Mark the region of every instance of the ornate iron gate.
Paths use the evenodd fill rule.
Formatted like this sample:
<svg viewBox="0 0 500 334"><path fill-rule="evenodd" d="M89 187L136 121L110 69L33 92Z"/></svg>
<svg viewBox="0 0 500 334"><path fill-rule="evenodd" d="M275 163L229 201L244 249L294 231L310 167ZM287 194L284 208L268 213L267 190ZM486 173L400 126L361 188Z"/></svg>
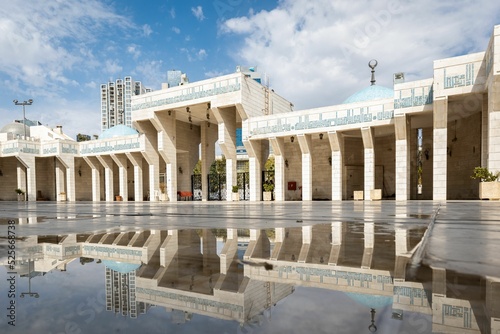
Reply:
<svg viewBox="0 0 500 334"><path fill-rule="evenodd" d="M250 198L249 176L249 172L241 172L237 173L237 184L239 188L239 194L240 200L249 200Z"/></svg>
<svg viewBox="0 0 500 334"><path fill-rule="evenodd" d="M196 174L191 176L191 181L193 197L193 200L196 200L201 201L202 199L202 175L200 174Z"/></svg>
<svg viewBox="0 0 500 334"><path fill-rule="evenodd" d="M207 175L208 179L208 200L226 200L226 176L225 172L220 174L211 174Z"/></svg>

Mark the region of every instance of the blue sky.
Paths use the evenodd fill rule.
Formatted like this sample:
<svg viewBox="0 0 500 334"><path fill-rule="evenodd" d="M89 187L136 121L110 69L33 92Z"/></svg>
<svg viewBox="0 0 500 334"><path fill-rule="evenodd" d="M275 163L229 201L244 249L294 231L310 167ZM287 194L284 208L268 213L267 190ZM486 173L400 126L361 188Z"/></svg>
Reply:
<svg viewBox="0 0 500 334"><path fill-rule="evenodd" d="M370 84L368 61L373 58L378 59L377 83L391 87L393 73L403 71L408 81L432 77L432 60L485 50L494 25L500 23L500 3L495 1L447 0L438 2L426 0L416 2L407 0L370 1L296 0L224 0L204 1L166 0L162 1L56 0L12 0L2 4L0 11L0 122L1 126L22 117L22 109L13 105L12 100L34 99L33 105L26 108L28 118L38 120L50 126L63 125L63 130L73 137L78 133L99 134L99 84L129 75L156 91L166 79L166 70L177 69L186 72L191 82L233 72L237 65L256 66L269 76L271 86L278 93L293 102L297 109L318 107L340 103L351 94Z"/></svg>

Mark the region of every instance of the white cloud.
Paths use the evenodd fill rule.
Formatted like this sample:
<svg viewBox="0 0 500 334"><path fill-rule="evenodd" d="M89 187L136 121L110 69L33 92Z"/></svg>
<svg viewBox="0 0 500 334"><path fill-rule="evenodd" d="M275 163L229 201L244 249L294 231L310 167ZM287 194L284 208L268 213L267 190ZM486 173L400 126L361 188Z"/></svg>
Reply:
<svg viewBox="0 0 500 334"><path fill-rule="evenodd" d="M199 21L203 21L205 18L203 11L203 10L202 6L198 6L196 7L192 7L191 9L192 13Z"/></svg>
<svg viewBox="0 0 500 334"><path fill-rule="evenodd" d="M139 64L133 72L132 75L136 78L140 78L140 80L145 87L154 89L155 90L160 89L163 82L166 82L166 71L162 68L164 63L160 60L154 60L150 61L144 61Z"/></svg>
<svg viewBox="0 0 500 334"><path fill-rule="evenodd" d="M107 59L105 63L105 72L112 75L116 75L120 73L123 69L123 67L119 65L116 61Z"/></svg>
<svg viewBox="0 0 500 334"><path fill-rule="evenodd" d="M205 77L209 78L213 78L227 74L227 72L216 70L211 70L204 73Z"/></svg>
<svg viewBox="0 0 500 334"><path fill-rule="evenodd" d="M175 19L176 17L176 12L174 7L173 6L169 12L172 19Z"/></svg>
<svg viewBox="0 0 500 334"><path fill-rule="evenodd" d="M129 45L127 48L127 52L132 55L134 60L137 60L141 54L141 51L140 51L138 46L134 44L133 45Z"/></svg>
<svg viewBox="0 0 500 334"><path fill-rule="evenodd" d="M205 49L200 49L197 54L198 59L201 60L205 59L208 55Z"/></svg>
<svg viewBox="0 0 500 334"><path fill-rule="evenodd" d="M89 46L96 42L96 35L106 30L115 28L126 29L134 27L128 19L115 14L113 10L100 1L92 0L83 2L76 0L52 2L49 6L43 2L32 2L28 7L24 1L10 1L1 5L0 10L0 52L0 73L9 77L11 81L16 81L39 89L59 89L57 85L72 82L67 77L67 73L77 68L97 66Z"/></svg>
<svg viewBox="0 0 500 334"><path fill-rule="evenodd" d="M205 59L208 55L208 54L205 49L200 49L198 50L194 48L189 49L185 48L181 48L180 50L181 52L186 54L189 62L200 61Z"/></svg>
<svg viewBox="0 0 500 334"><path fill-rule="evenodd" d="M500 11L500 2L463 0L459 4L450 0L437 2L426 0L417 3L407 0L391 0L384 2L363 1L349 2L322 0L313 1L301 0L281 0L276 9L254 13L225 21L220 32L241 35L245 37L235 56L235 62L245 65L258 65L260 70L267 71L276 92L289 99L300 109L340 103L351 94L369 85L370 71L366 63L374 57L380 63L376 70L377 84L392 87L392 73L401 71L406 72L407 80L423 79L433 76L433 60L451 56L485 50L493 26L499 18L494 15Z"/></svg>
<svg viewBox="0 0 500 334"><path fill-rule="evenodd" d="M181 30L177 27L173 26L175 27L172 27L172 31L177 34L180 34Z"/></svg>
<svg viewBox="0 0 500 334"><path fill-rule="evenodd" d="M152 30L151 26L147 24L144 24L142 27L143 33L145 37L150 36L153 31Z"/></svg>

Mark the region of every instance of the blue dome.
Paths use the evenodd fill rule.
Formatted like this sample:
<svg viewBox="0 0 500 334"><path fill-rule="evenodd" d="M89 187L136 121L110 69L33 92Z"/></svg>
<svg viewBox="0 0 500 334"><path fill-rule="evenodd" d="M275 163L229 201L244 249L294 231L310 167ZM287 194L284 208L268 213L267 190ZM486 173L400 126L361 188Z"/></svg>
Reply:
<svg viewBox="0 0 500 334"><path fill-rule="evenodd" d="M99 139L110 139L110 138L126 136L133 135L137 135L138 133L136 130L130 127L120 124L106 130L102 132L101 137L100 135Z"/></svg>
<svg viewBox="0 0 500 334"><path fill-rule="evenodd" d="M137 270L141 265L139 264L135 264L120 262L108 260L102 260L103 264L110 269L121 273L124 274Z"/></svg>
<svg viewBox="0 0 500 334"><path fill-rule="evenodd" d="M352 95L343 102L344 104L351 103L368 101L375 100L390 98L394 99L394 93L393 89L381 86L376 85L372 85Z"/></svg>

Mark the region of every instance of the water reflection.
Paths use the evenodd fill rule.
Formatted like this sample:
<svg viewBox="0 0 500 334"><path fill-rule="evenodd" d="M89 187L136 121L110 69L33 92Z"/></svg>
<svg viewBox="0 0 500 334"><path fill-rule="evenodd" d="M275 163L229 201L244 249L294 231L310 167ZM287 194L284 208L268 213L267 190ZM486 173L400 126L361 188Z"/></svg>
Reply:
<svg viewBox="0 0 500 334"><path fill-rule="evenodd" d="M200 328L208 332L221 332L221 328L231 328L237 332L275 332L285 330L279 319L288 319L288 332L302 332L300 314L308 314L310 302L317 314L320 333L343 332L347 333L376 332L386 333L413 332L425 333L440 332L495 333L500 330L500 279L491 277L481 277L434 268L422 267L415 271L408 271L410 259L426 229L416 226L337 222L332 224L261 230L212 229L194 230L140 230L81 234L32 236L16 242L17 262L15 268L9 268L6 257L2 257L3 273L16 272L19 283L18 294L28 278L30 292L40 294L39 300L54 298L47 288L52 276L45 274L55 272L68 274L62 281L69 291L69 298L78 298L77 315L91 309L95 314L99 308L82 305L83 295L70 293L82 284L90 284L90 291L103 291L102 305L108 314L124 316L105 321L139 320L157 317L156 309L166 310L172 324L186 324L201 316ZM28 317L37 317L44 304L36 303ZM220 319L219 327L207 327L208 319ZM272 263L273 270L245 263ZM70 266L74 260L81 267ZM9 327L2 321L1 328ZM294 312L292 319L287 312ZM235 321L238 327L231 327ZM60 303L70 303L61 299Z"/></svg>

